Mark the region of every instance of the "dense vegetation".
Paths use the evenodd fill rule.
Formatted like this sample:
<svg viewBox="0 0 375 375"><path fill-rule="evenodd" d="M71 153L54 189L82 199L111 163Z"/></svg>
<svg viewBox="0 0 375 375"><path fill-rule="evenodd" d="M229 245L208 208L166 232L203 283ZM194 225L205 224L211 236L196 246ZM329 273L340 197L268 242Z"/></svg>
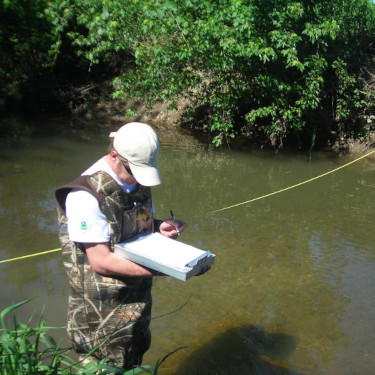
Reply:
<svg viewBox="0 0 375 375"><path fill-rule="evenodd" d="M114 84L114 98L133 98L146 102L150 108L159 101L181 110L181 123L212 132L213 142L220 144L239 134L245 134L261 142L268 141L278 147L288 141L297 146L309 146L315 141L322 145L329 141L351 136L364 137L371 128L374 105L373 95L375 8L371 0L217 0L171 0L167 1L113 0L92 1L88 0L3 0L0 4L0 67L3 109L22 102L25 109L29 102L40 111L72 109L73 94L71 87L111 78Z"/></svg>

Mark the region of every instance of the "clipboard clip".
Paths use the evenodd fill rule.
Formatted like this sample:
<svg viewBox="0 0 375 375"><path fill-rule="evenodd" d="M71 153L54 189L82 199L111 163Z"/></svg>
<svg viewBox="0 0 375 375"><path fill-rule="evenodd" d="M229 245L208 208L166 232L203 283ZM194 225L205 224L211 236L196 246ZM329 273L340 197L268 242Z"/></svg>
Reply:
<svg viewBox="0 0 375 375"><path fill-rule="evenodd" d="M212 253L210 251L206 251L206 252L194 259L189 262L184 266L192 268L198 265L203 265L208 259L208 258L212 257Z"/></svg>

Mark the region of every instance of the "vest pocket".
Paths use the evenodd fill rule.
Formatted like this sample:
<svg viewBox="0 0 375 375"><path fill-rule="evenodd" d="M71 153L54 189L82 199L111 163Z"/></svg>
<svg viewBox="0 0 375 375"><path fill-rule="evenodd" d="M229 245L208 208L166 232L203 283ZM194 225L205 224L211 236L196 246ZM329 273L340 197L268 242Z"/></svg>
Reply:
<svg viewBox="0 0 375 375"><path fill-rule="evenodd" d="M138 204L130 210L123 213L122 218L122 228L120 242L122 242L130 238L139 233L146 231L153 232L153 217L151 209L142 204Z"/></svg>

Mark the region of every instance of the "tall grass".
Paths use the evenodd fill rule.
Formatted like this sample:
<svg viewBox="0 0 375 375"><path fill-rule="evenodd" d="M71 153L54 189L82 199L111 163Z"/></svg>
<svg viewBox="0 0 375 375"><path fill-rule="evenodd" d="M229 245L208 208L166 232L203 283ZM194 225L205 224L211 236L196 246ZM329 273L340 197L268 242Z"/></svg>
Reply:
<svg viewBox="0 0 375 375"><path fill-rule="evenodd" d="M54 327L48 327L42 313L35 328L31 327L32 316L26 324L21 323L16 317L15 310L33 299L29 299L8 307L0 313L1 332L0 341L0 374L7 375L68 375L73 374L82 375L99 374L103 375L108 374L122 374L127 375L150 374L156 375L160 369L160 365L164 362L167 357L182 348L180 348L165 356L161 361L157 361L155 367L149 366L142 366L126 372L122 369L107 364L107 358L98 362L94 361L84 365L80 362L74 360L69 357L69 349L62 349L49 334L51 330L57 329ZM96 347L86 356L88 357L98 348ZM6 317L12 312L12 318ZM7 321L10 321L11 327L8 327Z"/></svg>

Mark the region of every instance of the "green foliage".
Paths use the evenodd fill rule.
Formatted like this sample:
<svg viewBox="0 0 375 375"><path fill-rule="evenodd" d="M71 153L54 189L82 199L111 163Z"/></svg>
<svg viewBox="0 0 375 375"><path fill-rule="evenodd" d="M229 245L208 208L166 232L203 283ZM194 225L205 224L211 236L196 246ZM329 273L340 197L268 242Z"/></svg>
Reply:
<svg viewBox="0 0 375 375"><path fill-rule="evenodd" d="M115 80L116 92L114 97L123 97L125 93L130 93L136 97L147 100L150 106L156 101L170 101L173 109L181 99L186 103L185 116L197 122L196 113L209 129L216 134L214 142L218 144L241 131L260 133L281 138L288 134L313 126L310 121L311 114L326 112L326 117L335 119L326 126L334 128L342 118L341 111L349 111L347 103L351 103L350 115L358 118L372 105L365 96L359 97L364 82L359 79L360 72L358 60L360 42L374 33L374 6L368 1L348 1L343 8L341 1L241 1L237 0L212 2L195 0L183 1L144 2L139 23L143 35L138 35L134 50L136 69L128 72ZM338 75L330 75L331 69L336 69L334 63L340 55L344 62ZM348 84L343 82L345 75L354 79L353 84L357 91L350 92ZM337 106L341 117L333 116L331 102L339 99ZM343 84L347 86L345 95L336 91ZM354 15L355 21L348 14Z"/></svg>
<svg viewBox="0 0 375 375"><path fill-rule="evenodd" d="M69 375L74 373L78 375L111 374L115 373L118 374L131 375L152 374L156 375L160 369L160 365L172 354L181 348L165 356L162 360L157 362L155 368L151 366L145 366L124 372L124 370L107 364L107 359L100 361L91 361L84 365L71 359L68 355L68 351L61 349L49 333L55 327L47 327L45 319L41 316L37 327L33 328L31 326L32 317L27 324L20 323L14 313L15 310L33 299L29 299L13 305L3 310L0 315L0 321L1 325L0 334L0 373L4 375L31 375L35 374L54 375ZM7 319L7 315L13 313L13 326L8 328ZM86 356L89 357L98 348L95 348Z"/></svg>
<svg viewBox="0 0 375 375"><path fill-rule="evenodd" d="M13 1L2 0L0 3L0 82L2 89L6 89L8 84L17 81L23 81L35 76L42 67L49 63L49 57L48 53L50 46L53 41L53 36L50 31L50 26L44 15L44 10L47 5L47 0L11 0Z"/></svg>
<svg viewBox="0 0 375 375"><path fill-rule="evenodd" d="M140 99L150 108L157 102L166 102L172 110L183 104L183 121L212 131L214 143L218 145L242 132L251 133L259 137L282 141L284 137L298 133L311 133L319 119L325 119L326 134L339 129L348 118L361 119L372 110L372 97L364 93L367 89L364 66L370 66L373 53L371 42L375 34L375 5L369 0L217 0L163 0L151 1L129 0L56 0L47 4L45 0L30 0L26 6L26 0L2 1L2 9L9 13L13 7L19 24L23 25L17 35L10 21L6 21L1 36L7 35L9 43L20 55L27 55L18 35L27 40L26 46L37 43L26 38L27 30L40 29L35 38L42 48L35 49L40 63L47 65L68 52L61 47L69 40L70 46L80 57L88 60L91 68L94 64L110 63L121 71L114 80L114 97ZM30 17L25 15L24 8L34 11ZM28 24L20 22L30 18L34 21ZM22 76L11 69L11 76ZM49 57L45 47L49 43ZM6 72L4 61L0 66ZM8 60L12 54L6 50Z"/></svg>
<svg viewBox="0 0 375 375"><path fill-rule="evenodd" d="M1 362L0 366L2 374L33 374L38 373L53 374L55 373L63 358L58 352L58 347L54 341L47 333L49 328L45 326L45 321L41 317L38 328L33 329L27 324L21 324L14 317L14 325L13 329L8 329L5 322L5 318L7 314L22 305L29 301L25 301L9 307L1 312L0 316L2 329L1 328L0 354ZM49 364L43 364L43 359L50 358ZM40 351L41 344L45 344L45 349Z"/></svg>
<svg viewBox="0 0 375 375"><path fill-rule="evenodd" d="M105 0L100 2L87 0L57 0L49 3L45 11L50 21L54 26L55 42L51 49L51 53L56 54L60 53L60 40L63 35L67 35L72 41L72 45L75 49L78 55L83 56L93 64L112 59L118 55L132 51L135 36L138 32L137 17L137 13L139 9L139 5L137 1L123 1Z"/></svg>
<svg viewBox="0 0 375 375"><path fill-rule="evenodd" d="M47 19L51 26L51 33L54 37L49 47L49 55L53 57L53 63L55 63L58 56L60 52L61 54L62 40L66 30L70 29L70 25L74 17L74 5L65 0L59 0L57 1L49 2L44 9L44 13Z"/></svg>
<svg viewBox="0 0 375 375"><path fill-rule="evenodd" d="M131 117L135 115L136 113L136 111L131 109L127 109L125 112L125 117Z"/></svg>

